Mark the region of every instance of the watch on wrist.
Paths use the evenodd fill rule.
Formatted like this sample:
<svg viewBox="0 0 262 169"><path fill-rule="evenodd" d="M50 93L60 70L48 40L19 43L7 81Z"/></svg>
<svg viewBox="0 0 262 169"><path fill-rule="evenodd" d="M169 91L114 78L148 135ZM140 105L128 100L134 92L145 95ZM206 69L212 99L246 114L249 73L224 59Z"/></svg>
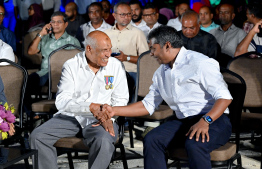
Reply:
<svg viewBox="0 0 262 169"><path fill-rule="evenodd" d="M131 58L129 54L127 57L127 61L130 61Z"/></svg>
<svg viewBox="0 0 262 169"><path fill-rule="evenodd" d="M213 122L213 120L210 116L204 115L202 117L208 124L212 124Z"/></svg>
<svg viewBox="0 0 262 169"><path fill-rule="evenodd" d="M42 35L39 33L38 32L36 36L40 37L42 40Z"/></svg>

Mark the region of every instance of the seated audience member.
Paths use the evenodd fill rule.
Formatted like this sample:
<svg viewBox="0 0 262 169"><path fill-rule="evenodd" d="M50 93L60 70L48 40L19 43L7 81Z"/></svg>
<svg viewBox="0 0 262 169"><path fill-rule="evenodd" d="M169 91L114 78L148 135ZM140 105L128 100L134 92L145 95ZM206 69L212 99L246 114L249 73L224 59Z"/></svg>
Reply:
<svg viewBox="0 0 262 169"><path fill-rule="evenodd" d="M233 57L236 50L237 45L243 40L246 35L246 33L241 29L237 27L233 24L233 20L235 16L234 9L233 5L227 4L222 4L219 9L219 19L221 24L220 27L210 30L209 34L210 33L215 36L215 37L217 41L221 47L221 52L227 55L222 56L224 61L222 62L227 62Z"/></svg>
<svg viewBox="0 0 262 169"><path fill-rule="evenodd" d="M43 19L43 10L42 6L39 6L41 5L35 3L35 4L30 5L30 7L28 9L28 13L29 17L27 27L25 31L25 33L28 32L32 32L36 30L42 29L44 27L45 23Z"/></svg>
<svg viewBox="0 0 262 169"><path fill-rule="evenodd" d="M179 3L178 10L178 17L174 19L170 19L167 24L167 26L170 26L174 28L178 31L180 31L182 28L181 18L183 13L190 9L189 5L185 3L181 3L180 5Z"/></svg>
<svg viewBox="0 0 262 169"><path fill-rule="evenodd" d="M199 12L200 20L201 24L200 29L205 31L208 32L213 29L218 27L220 26L216 24L212 21L213 17L213 14L210 8L211 7L205 6L204 6L200 8Z"/></svg>
<svg viewBox="0 0 262 169"><path fill-rule="evenodd" d="M145 31L146 22L142 19L143 12L142 14L143 10L143 7L140 1L138 0L132 0L134 1L130 1L129 5L130 5L132 16L131 24L135 27L140 29L141 30L145 33L146 29Z"/></svg>
<svg viewBox="0 0 262 169"><path fill-rule="evenodd" d="M0 39L11 46L14 52L15 50L16 52L16 41L15 34L11 31L3 26L3 23L2 25L5 15L5 10L4 6L0 5Z"/></svg>
<svg viewBox="0 0 262 169"><path fill-rule="evenodd" d="M53 13L59 11L61 3L61 0L40 0L42 4L44 16L44 19L45 23L49 23L51 17Z"/></svg>
<svg viewBox="0 0 262 169"><path fill-rule="evenodd" d="M1 76L0 77L0 104L4 105L7 101L4 91L4 86ZM10 128L10 130L8 132L9 136L10 136L14 135L15 131L15 127L13 123L8 123Z"/></svg>
<svg viewBox="0 0 262 169"><path fill-rule="evenodd" d="M73 2L68 3L65 7L65 14L67 15L68 19L68 26L66 28L66 32L70 35L74 37L75 37L79 27L81 27L79 26L85 23L84 17L83 19L81 15L80 17L77 12L77 5Z"/></svg>
<svg viewBox="0 0 262 169"><path fill-rule="evenodd" d="M78 30L76 37L81 43L82 46L85 46L85 44L84 44L86 36L91 32L97 30L101 31L105 31L107 29L111 28L112 26L105 22L105 21L103 18L103 9L101 4L97 2L93 2L88 8L88 13L90 20L89 22L82 25L80 27Z"/></svg>
<svg viewBox="0 0 262 169"><path fill-rule="evenodd" d="M248 6L246 14L249 22L250 22L255 25L247 35L239 44L237 47L235 54L235 56L237 56L248 52L255 51L259 53L262 53L262 28L261 30L262 24L262 5L256 4L252 4ZM260 30L259 28L260 25Z"/></svg>
<svg viewBox="0 0 262 169"><path fill-rule="evenodd" d="M15 62L15 58L12 47L6 43L4 42L0 39L0 59L7 59L11 61ZM8 65L9 64L5 62L1 62L0 65L0 66L4 65Z"/></svg>
<svg viewBox="0 0 262 169"><path fill-rule="evenodd" d="M172 140L176 142L176 146L182 145L186 149L189 160L189 169L211 169L210 152L227 143L231 135L231 126L230 121L226 114L229 114L228 106L231 102L232 98L220 72L219 64L215 60L195 51L188 50L183 47L183 43L180 37L174 28L167 26L161 26L151 31L149 35L151 55L155 57L161 65L154 74L153 79L153 83L150 88L150 91L142 101L126 106L111 107L107 105L103 105L103 110L110 112L110 116L114 115L119 116L131 117L148 115L152 115L156 109L161 103L163 99L174 112L174 116L167 121L149 132L145 137L143 141L144 148L143 152L144 156L144 165L145 169L160 169L167 168L166 155L166 149L169 147Z"/></svg>
<svg viewBox="0 0 262 169"><path fill-rule="evenodd" d="M45 85L47 83L48 79L48 58L51 52L67 44L72 44L80 47L80 44L77 39L67 34L65 30L68 24L67 20L67 16L63 13L59 11L57 12L56 12L52 15L50 23L45 25L41 31L41 32L37 34L37 35L30 45L28 49L28 54L31 55L41 52L42 56L41 69L37 72L30 75L29 75L26 92L25 93L25 105L26 107L30 112L32 100L31 99L31 93L40 89L40 87ZM67 48L70 49L72 48Z"/></svg>
<svg viewBox="0 0 262 169"><path fill-rule="evenodd" d="M110 11L110 6L111 6L109 1L107 0L102 0L101 2L103 9L103 18L105 21L107 23L113 26L115 22L115 20L113 16Z"/></svg>
<svg viewBox="0 0 262 169"><path fill-rule="evenodd" d="M182 21L182 30L178 32L183 42L183 45L186 49L196 51L201 53L211 58L212 58L216 59L218 54L220 50L219 46L214 36L200 29L199 16L195 11L189 10L183 14L181 19Z"/></svg>
<svg viewBox="0 0 262 169"><path fill-rule="evenodd" d="M120 61L110 56L112 47L110 39L106 34L100 31L95 31L87 35L85 51L77 54L75 57L69 60L64 64L56 98L56 106L59 111L49 120L33 131L30 138L31 148L39 150L38 159L39 169L58 168L57 163L57 155L56 148L53 146L56 141L64 137L71 137L75 136L81 131L85 146L89 147L88 164L88 168L93 169L106 169L110 162L115 149L114 142L116 142L118 135L118 124L109 118L103 117L103 121L99 126L95 117L98 115L107 116L102 110L102 104L108 104L112 106L123 106L127 105L129 95L128 90L126 75L124 68ZM104 80L113 76L113 80L108 83ZM76 92L81 93L78 98L74 97Z"/></svg>
<svg viewBox="0 0 262 169"><path fill-rule="evenodd" d="M160 14L164 15L167 19L168 20L172 19L173 17L174 19L174 14L172 10L168 8L162 8L159 10L159 14Z"/></svg>
<svg viewBox="0 0 262 169"><path fill-rule="evenodd" d="M157 8L151 3L147 3L144 8L143 11L143 19L146 23L146 24L143 29L144 29L144 33L146 37L147 37L150 32L154 29L161 25L161 24L158 23L159 13Z"/></svg>
<svg viewBox="0 0 262 169"><path fill-rule="evenodd" d="M115 57L125 65L126 72L127 71L134 80L134 82L136 78L137 66L136 64L139 56L144 52L148 50L148 46L146 38L143 32L139 29L131 25L131 10L130 6L125 3L121 2L114 6L114 11L113 15L116 21L117 21L115 25L111 28L106 30L105 33L110 37L112 44L112 52L117 53L120 55L116 56Z"/></svg>

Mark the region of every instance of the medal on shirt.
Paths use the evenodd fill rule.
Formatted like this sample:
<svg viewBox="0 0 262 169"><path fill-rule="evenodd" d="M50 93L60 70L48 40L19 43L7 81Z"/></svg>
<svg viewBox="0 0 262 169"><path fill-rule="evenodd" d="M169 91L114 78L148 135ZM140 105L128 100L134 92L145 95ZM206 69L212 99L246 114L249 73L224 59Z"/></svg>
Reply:
<svg viewBox="0 0 262 169"><path fill-rule="evenodd" d="M114 85L113 87L114 76L110 76L109 79L110 84L111 83L109 87L111 88L109 89L113 89Z"/></svg>
<svg viewBox="0 0 262 169"><path fill-rule="evenodd" d="M105 82L106 83L105 88L107 90L109 90L110 86L108 85L109 81L109 77L111 76L104 76Z"/></svg>

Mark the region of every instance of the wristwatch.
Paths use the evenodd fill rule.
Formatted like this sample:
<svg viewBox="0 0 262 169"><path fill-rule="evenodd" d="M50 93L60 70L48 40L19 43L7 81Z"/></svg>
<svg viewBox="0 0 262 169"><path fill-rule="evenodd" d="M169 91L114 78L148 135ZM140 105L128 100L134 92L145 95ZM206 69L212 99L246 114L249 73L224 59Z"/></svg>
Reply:
<svg viewBox="0 0 262 169"><path fill-rule="evenodd" d="M204 115L202 117L208 124L212 124L213 122L213 120L210 116Z"/></svg>
<svg viewBox="0 0 262 169"><path fill-rule="evenodd" d="M38 33L37 34L36 36L40 37L42 40L42 35Z"/></svg>
<svg viewBox="0 0 262 169"><path fill-rule="evenodd" d="M130 61L131 58L129 54L127 57L127 61Z"/></svg>

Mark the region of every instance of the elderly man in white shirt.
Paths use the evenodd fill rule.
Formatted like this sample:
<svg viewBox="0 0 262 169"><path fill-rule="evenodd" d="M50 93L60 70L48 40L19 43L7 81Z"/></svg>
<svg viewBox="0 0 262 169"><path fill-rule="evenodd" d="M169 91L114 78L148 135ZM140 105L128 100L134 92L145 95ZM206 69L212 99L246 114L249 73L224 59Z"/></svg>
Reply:
<svg viewBox="0 0 262 169"><path fill-rule="evenodd" d="M102 3L94 2L89 6L88 11L88 13L90 20L89 22L82 25L80 27L78 30L76 37L81 43L81 45L85 46L84 42L87 35L91 32L97 30L101 31L105 31L107 29L111 28L112 26L104 21L103 16L103 8L101 4Z"/></svg>
<svg viewBox="0 0 262 169"><path fill-rule="evenodd" d="M152 115L161 102L164 100L176 114L166 122L149 132L144 139L144 163L145 169L160 168L162 169L167 168L166 158L165 156L167 147L171 145L180 145L185 147L189 160L189 165L190 169L211 169L210 152L219 147L227 142L231 135L231 126L229 118L225 115L229 113L228 106L231 102L232 98L224 81L219 69L219 65L217 61L202 54L194 51L188 50L183 47L183 43L178 33L174 28L167 26L160 26L152 31L149 35L151 55L155 57L161 65L154 74L153 79L153 83L150 87L150 91L142 101L127 106L117 107L103 106L110 112L110 116L116 115L133 117L136 116Z"/></svg>
<svg viewBox="0 0 262 169"><path fill-rule="evenodd" d="M102 110L102 104L107 104L113 106L123 106L127 104L129 95L125 70L121 62L111 56L111 42L109 37L104 33L100 31L94 31L87 36L86 41L86 47L84 52L79 53L73 58L69 60L64 64L60 81L58 85L58 90L55 104L58 110L54 117L33 131L30 137L31 149L38 149L38 159L39 169L57 168L57 154L56 149L53 145L59 138L77 136L75 135L82 132L84 144L90 148L88 162L89 169L98 169L106 168L109 164L115 149L114 142L117 140L118 126L113 119L108 118ZM98 122L95 117L101 120L100 125L96 125Z"/></svg>
<svg viewBox="0 0 262 169"><path fill-rule="evenodd" d="M178 31L182 30L182 27L181 18L183 14L184 13L188 10L190 9L189 5L185 3L181 3L180 5L179 3L178 10L178 17L174 19L170 19L167 24L167 26L170 26L174 28Z"/></svg>
<svg viewBox="0 0 262 169"><path fill-rule="evenodd" d="M15 58L12 47L6 43L4 42L0 39L0 59L7 59L11 61L15 62ZM2 63L1 61L0 66L9 65L9 63L3 62Z"/></svg>

